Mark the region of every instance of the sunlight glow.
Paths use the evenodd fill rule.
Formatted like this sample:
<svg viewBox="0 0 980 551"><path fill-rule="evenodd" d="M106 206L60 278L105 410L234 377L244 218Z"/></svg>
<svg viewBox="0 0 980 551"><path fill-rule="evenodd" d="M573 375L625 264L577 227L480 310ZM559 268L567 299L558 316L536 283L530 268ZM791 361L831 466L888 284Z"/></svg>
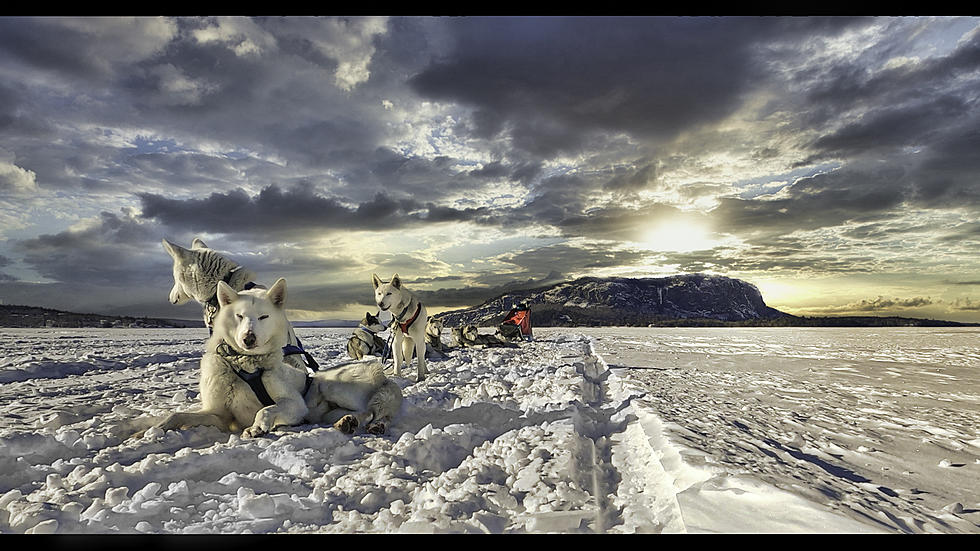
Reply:
<svg viewBox="0 0 980 551"><path fill-rule="evenodd" d="M644 235L643 244L648 250L679 252L688 252L711 249L721 242L713 238L710 231L704 226L695 222L678 219L666 220L656 225Z"/></svg>

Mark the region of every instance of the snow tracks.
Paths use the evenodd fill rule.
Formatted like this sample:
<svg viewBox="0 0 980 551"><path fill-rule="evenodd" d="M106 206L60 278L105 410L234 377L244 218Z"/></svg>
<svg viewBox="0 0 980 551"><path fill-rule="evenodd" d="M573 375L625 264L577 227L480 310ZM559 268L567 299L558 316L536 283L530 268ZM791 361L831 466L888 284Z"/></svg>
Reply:
<svg viewBox="0 0 980 551"><path fill-rule="evenodd" d="M452 349L446 359L430 361L430 376L421 383L397 377L405 395L404 409L385 436L343 434L327 426L294 426L257 439L244 439L208 428L164 432L152 428L137 438L130 436L172 411L197 407L196 354L203 340L197 332L147 331L120 340L117 333L86 333L76 338L29 339L45 355L47 377L19 369L39 359L7 353L8 370L25 371L3 386L4 412L15 414L0 429L0 532L65 533L419 533L611 533L684 531L671 481L660 464L661 455L636 421L629 396L609 379L610 373L585 336L556 332L513 348ZM303 342L325 368L342 361L348 330L303 330Z"/></svg>

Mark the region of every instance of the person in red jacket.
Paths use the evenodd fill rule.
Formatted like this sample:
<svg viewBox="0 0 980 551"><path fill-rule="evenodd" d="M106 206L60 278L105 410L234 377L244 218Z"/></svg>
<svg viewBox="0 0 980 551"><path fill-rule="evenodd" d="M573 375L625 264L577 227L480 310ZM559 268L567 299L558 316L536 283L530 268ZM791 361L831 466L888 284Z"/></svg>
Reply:
<svg viewBox="0 0 980 551"><path fill-rule="evenodd" d="M533 341L533 335L531 325L531 314L530 309L526 302L522 302L513 307L502 322L497 332L503 337L510 340L522 340Z"/></svg>

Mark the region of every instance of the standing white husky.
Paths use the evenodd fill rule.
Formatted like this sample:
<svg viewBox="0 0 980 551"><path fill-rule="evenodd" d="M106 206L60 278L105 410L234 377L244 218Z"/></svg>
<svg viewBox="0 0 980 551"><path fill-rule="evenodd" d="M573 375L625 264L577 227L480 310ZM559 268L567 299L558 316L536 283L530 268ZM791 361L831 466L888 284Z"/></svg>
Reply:
<svg viewBox="0 0 980 551"><path fill-rule="evenodd" d="M401 408L402 395L399 386L384 377L381 363L377 359L346 364L313 374L306 374L285 364L282 349L285 344L287 320L285 314L286 282L280 278L271 288L237 292L222 280L217 283L218 310L213 320L213 331L202 358L199 385L202 404L198 411L174 413L156 426L166 430L199 425L210 425L226 431L242 430L245 437L261 436L277 427L311 423L329 423L349 434L360 425L375 434L384 433L392 418Z"/></svg>
<svg viewBox="0 0 980 551"><path fill-rule="evenodd" d="M222 281L236 291L241 291L254 286L253 273L209 248L201 239L195 237L189 250L163 239L163 246L173 260L174 285L168 298L172 304L181 305L193 299L203 306L206 327L213 328L213 320L218 310L217 284ZM289 353L286 357L287 363L304 372L307 366L304 362L301 344L288 321L283 329L286 334L286 342L284 346L289 346ZM307 362L313 362L312 357L307 357ZM310 368L316 369L315 363Z"/></svg>
<svg viewBox="0 0 980 551"><path fill-rule="evenodd" d="M422 381L427 373L425 353L426 349L425 334L428 318L426 308L412 293L403 287L399 276L396 272L388 283L383 281L373 273L373 282L375 290L375 300L382 311L390 311L393 317L392 331L394 336L393 349L396 376L401 376L401 361L411 362L413 351L417 359L417 381Z"/></svg>

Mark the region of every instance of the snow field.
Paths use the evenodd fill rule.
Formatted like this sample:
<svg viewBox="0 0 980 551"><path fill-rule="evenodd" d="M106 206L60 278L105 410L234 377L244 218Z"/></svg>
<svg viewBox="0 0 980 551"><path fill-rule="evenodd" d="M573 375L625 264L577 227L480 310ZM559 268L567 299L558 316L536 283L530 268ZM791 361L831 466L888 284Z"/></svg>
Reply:
<svg viewBox="0 0 980 551"><path fill-rule="evenodd" d="M0 392L7 416L0 433L0 531L19 533L248 533L271 532L595 532L607 526L602 507L607 498L593 493L606 482L596 472L596 445L588 432L598 431L592 409L602 399L596 363L582 337L526 344L517 349L467 349L451 351L449 360L430 363L432 374L420 385L399 377L406 398L402 413L385 436L345 435L329 427L305 426L283 429L266 438L245 439L205 427L181 431L146 430L140 439L131 437L171 411L196 406L196 359L203 336L192 330L121 333L79 330L42 333L30 341L39 354L4 356L8 380ZM346 330L311 330L302 340L324 367L343 360Z"/></svg>
<svg viewBox="0 0 980 551"><path fill-rule="evenodd" d="M617 379L639 396L634 402L641 416L647 435L664 431L671 445L654 445L659 451L679 450L686 470L698 466L708 481L680 485L679 501L688 531L834 531L862 531L829 518L819 523L807 522L818 517L793 514L781 521L776 496L771 496L767 522L760 525L758 516L726 523L748 507L722 504L699 516L697 501L709 503L722 493L705 493L703 488L744 488L741 479L746 475L806 500L806 508L816 503L850 520L882 530L905 533L980 533L980 448L976 445L980 422L980 349L974 328L932 330L923 328L865 329L746 329L732 330L596 328L582 330L596 341L596 348ZM766 493L753 489L746 494L757 497Z"/></svg>
<svg viewBox="0 0 980 551"><path fill-rule="evenodd" d="M453 349L446 360L430 360L430 377L414 384L414 368L403 368L404 408L385 436L345 435L327 426L294 426L254 440L205 428L166 432L148 427L170 412L197 407L197 370L206 330L0 330L0 533L533 533L905 532L977 533L980 508L976 475L980 466L980 398L974 373L980 355L967 336L940 333L912 346L909 334L879 335L878 349L864 336L757 331L600 329L567 330L535 329L537 340L514 349ZM342 362L349 330L300 328L300 338L324 368ZM892 361L880 360L891 349Z"/></svg>

